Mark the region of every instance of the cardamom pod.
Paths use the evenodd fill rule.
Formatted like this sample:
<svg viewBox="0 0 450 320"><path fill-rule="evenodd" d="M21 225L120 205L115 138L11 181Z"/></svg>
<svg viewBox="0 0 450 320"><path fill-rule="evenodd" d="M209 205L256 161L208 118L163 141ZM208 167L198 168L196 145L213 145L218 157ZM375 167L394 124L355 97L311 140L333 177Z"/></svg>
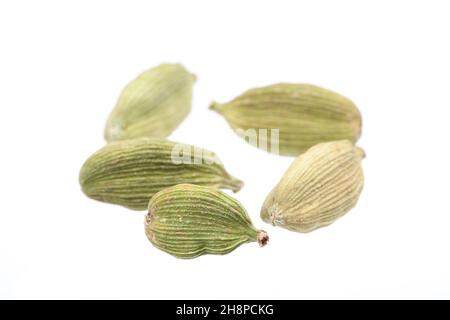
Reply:
<svg viewBox="0 0 450 320"><path fill-rule="evenodd" d="M192 87L195 80L195 76L191 74L180 64L162 64L144 72L126 86L123 90L114 109L108 119L105 130L105 138L108 142L119 140L141 137L151 137L164 138L171 134L179 124L183 121L190 111L192 96Z"/></svg>
<svg viewBox="0 0 450 320"><path fill-rule="evenodd" d="M194 258L204 254L216 254L220 255L229 253L244 243L257 241L263 247L268 241L268 234L264 231L255 229L246 211L239 202L222 192L211 188L189 184L181 184L163 190L154 195L149 203L149 209L145 219L145 234L154 246L178 258Z"/></svg>
<svg viewBox="0 0 450 320"><path fill-rule="evenodd" d="M351 142L347 140L323 143L312 147L303 154L296 158L275 188L268 194L261 211L261 219L276 226L280 226L293 231L302 232L309 232L320 227L327 226L346 213L355 206L363 187L364 178L361 161L364 156L364 152L361 148L353 146Z"/></svg>
<svg viewBox="0 0 450 320"><path fill-rule="evenodd" d="M222 104L213 102L209 108L221 114L235 131L248 142L253 145L270 152L283 155L296 156L302 153L315 144L323 142L347 139L354 143L359 139L361 128L361 116L356 106L348 99L338 94L323 88L306 84L295 84L282 83L249 90L228 103Z"/></svg>
<svg viewBox="0 0 450 320"><path fill-rule="evenodd" d="M200 148L168 141L164 139L150 138L140 138L113 142L105 146L90 157L84 164L80 173L79 179L83 192L89 197L101 201L120 205L137 210L145 210L151 197L157 192L165 188L182 183L189 183L213 187L230 189L236 192L242 187L243 182L229 175L224 168L219 159L213 152Z"/></svg>

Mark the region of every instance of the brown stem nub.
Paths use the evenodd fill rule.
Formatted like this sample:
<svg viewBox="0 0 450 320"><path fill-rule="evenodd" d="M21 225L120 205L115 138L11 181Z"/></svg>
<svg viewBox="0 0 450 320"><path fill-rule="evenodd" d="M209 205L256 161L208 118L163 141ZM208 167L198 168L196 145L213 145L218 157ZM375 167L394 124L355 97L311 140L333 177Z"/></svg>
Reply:
<svg viewBox="0 0 450 320"><path fill-rule="evenodd" d="M266 231L260 230L258 233L257 237L258 245L259 243L260 247L264 247L268 242L269 241L269 237Z"/></svg>
<svg viewBox="0 0 450 320"><path fill-rule="evenodd" d="M145 225L149 225L151 223L153 216L153 212L150 208L148 212L145 216L144 223Z"/></svg>

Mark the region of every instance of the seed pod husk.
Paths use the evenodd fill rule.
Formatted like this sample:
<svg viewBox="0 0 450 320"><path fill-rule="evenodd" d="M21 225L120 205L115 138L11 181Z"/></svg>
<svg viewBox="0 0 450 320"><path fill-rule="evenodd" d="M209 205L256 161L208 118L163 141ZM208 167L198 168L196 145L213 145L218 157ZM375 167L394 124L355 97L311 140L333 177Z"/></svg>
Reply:
<svg viewBox="0 0 450 320"><path fill-rule="evenodd" d="M105 130L105 138L108 142L141 137L149 137L164 138L171 134L179 124L183 121L190 111L192 98L192 87L195 80L195 76L191 74L180 64L162 64L144 72L126 86L123 90L114 109L108 119Z"/></svg>
<svg viewBox="0 0 450 320"><path fill-rule="evenodd" d="M352 101L332 91L309 84L295 84L282 83L249 90L228 103L222 104L213 102L209 107L222 115L233 129L248 142L253 145L270 152L290 156L297 156L316 144L323 142L347 139L354 143L359 139L361 128L361 116L359 111Z"/></svg>
<svg viewBox="0 0 450 320"><path fill-rule="evenodd" d="M361 161L364 156L364 152L361 148L353 146L350 141L344 140L318 144L296 158L275 188L268 194L261 211L261 217L265 222L297 232L309 232L318 228L329 225L342 216L355 206L363 187L364 178Z"/></svg>
<svg viewBox="0 0 450 320"><path fill-rule="evenodd" d="M209 150L173 142L164 139L146 138L136 139L119 141L110 143L91 156L84 164L81 170L79 179L83 192L89 197L101 201L120 205L137 210L146 210L150 199L155 193L165 188L182 183L189 183L218 188L230 189L236 192L242 187L243 182L233 177L227 173L217 156Z"/></svg>
<svg viewBox="0 0 450 320"><path fill-rule="evenodd" d="M229 253L245 242L257 242L263 247L268 241L268 236L266 232L255 229L246 211L238 201L220 191L207 187L188 184L181 184L163 190L154 195L149 203L149 209L145 219L145 234L154 246L176 257L185 259L194 258L206 254L214 254L221 255Z"/></svg>

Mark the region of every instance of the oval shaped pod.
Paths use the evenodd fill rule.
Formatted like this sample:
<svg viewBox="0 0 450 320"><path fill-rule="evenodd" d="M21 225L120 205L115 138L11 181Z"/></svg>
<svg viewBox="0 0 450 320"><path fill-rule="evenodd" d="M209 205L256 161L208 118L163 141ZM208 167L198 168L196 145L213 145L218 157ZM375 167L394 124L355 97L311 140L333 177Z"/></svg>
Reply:
<svg viewBox="0 0 450 320"><path fill-rule="evenodd" d="M353 146L350 141L345 140L318 144L296 158L275 188L268 194L261 211L261 218L266 222L297 232L309 232L318 228L329 225L342 216L355 206L363 187L364 179L361 161L364 156L364 152L361 148Z"/></svg>
<svg viewBox="0 0 450 320"><path fill-rule="evenodd" d="M156 247L178 258L194 258L206 254L214 254L221 255L229 253L244 243L251 242L257 242L263 247L268 241L267 233L254 227L246 211L239 202L222 192L208 187L186 184L181 184L161 191L154 195L149 203L149 209L145 219L145 233L150 242Z"/></svg>
<svg viewBox="0 0 450 320"><path fill-rule="evenodd" d="M113 142L105 146L90 157L84 164L80 172L79 180L83 191L88 197L101 201L120 205L137 210L147 210L149 199L156 193L162 189L182 183L190 183L217 188L231 189L236 192L242 187L243 182L231 176L225 169L216 155L208 150L188 145L172 142L164 139L145 138Z"/></svg>
<svg viewBox="0 0 450 320"><path fill-rule="evenodd" d="M361 116L359 111L352 101L332 91L309 84L295 84L282 83L249 90L228 103L222 104L213 102L209 107L222 115L233 129L248 142L253 145L270 152L283 155L296 156L302 153L314 145L322 142L346 139L354 143L359 139L361 128Z"/></svg>
<svg viewBox="0 0 450 320"><path fill-rule="evenodd" d="M180 64L162 64L144 72L126 86L123 90L114 109L108 118L105 130L105 138L108 142L141 137L151 137L164 138L171 134L179 124L183 121L190 111L192 98L192 88L196 78L191 74Z"/></svg>

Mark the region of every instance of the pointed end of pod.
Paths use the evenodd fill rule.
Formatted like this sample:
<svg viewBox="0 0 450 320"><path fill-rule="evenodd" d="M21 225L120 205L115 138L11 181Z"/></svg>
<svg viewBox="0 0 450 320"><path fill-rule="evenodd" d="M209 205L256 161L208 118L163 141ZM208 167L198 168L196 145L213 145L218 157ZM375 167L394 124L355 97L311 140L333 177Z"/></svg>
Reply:
<svg viewBox="0 0 450 320"><path fill-rule="evenodd" d="M214 101L212 102L211 102L209 106L209 110L211 110L215 111L219 113L222 113L223 107L223 105L218 103Z"/></svg>
<svg viewBox="0 0 450 320"><path fill-rule="evenodd" d="M263 221L267 223L273 223L270 220L270 216L268 211L266 207L264 205L261 209L260 216Z"/></svg>
<svg viewBox="0 0 450 320"><path fill-rule="evenodd" d="M243 181L233 177L231 177L230 185L230 189L235 193L239 192L242 188L244 186L244 182Z"/></svg>
<svg viewBox="0 0 450 320"><path fill-rule="evenodd" d="M280 209L277 203L276 203L271 195L274 192L272 191L267 198L264 203L261 209L260 216L263 221L274 226L279 226L281 221L280 216Z"/></svg>
<svg viewBox="0 0 450 320"><path fill-rule="evenodd" d="M154 218L154 210L150 208L149 209L147 213L144 218L144 221L145 233L148 239L153 243L155 240L155 236L150 225L151 225Z"/></svg>
<svg viewBox="0 0 450 320"><path fill-rule="evenodd" d="M154 210L150 209L149 210L145 216L144 219L144 225L147 226L151 224L153 217L153 211Z"/></svg>
<svg viewBox="0 0 450 320"><path fill-rule="evenodd" d="M366 154L365 150L360 147L356 147L356 153L359 158L360 156L360 159L362 159L366 158Z"/></svg>
<svg viewBox="0 0 450 320"><path fill-rule="evenodd" d="M263 247L268 244L269 240L269 237L266 231L260 230L259 232L258 230L257 241L260 247Z"/></svg>
<svg viewBox="0 0 450 320"><path fill-rule="evenodd" d="M114 133L113 135L109 129L108 127L106 130L105 128L104 134L104 138L107 143L114 141Z"/></svg>
<svg viewBox="0 0 450 320"><path fill-rule="evenodd" d="M108 143L117 140L119 140L123 129L122 124L117 121L108 121L108 122L104 130L104 138Z"/></svg>

